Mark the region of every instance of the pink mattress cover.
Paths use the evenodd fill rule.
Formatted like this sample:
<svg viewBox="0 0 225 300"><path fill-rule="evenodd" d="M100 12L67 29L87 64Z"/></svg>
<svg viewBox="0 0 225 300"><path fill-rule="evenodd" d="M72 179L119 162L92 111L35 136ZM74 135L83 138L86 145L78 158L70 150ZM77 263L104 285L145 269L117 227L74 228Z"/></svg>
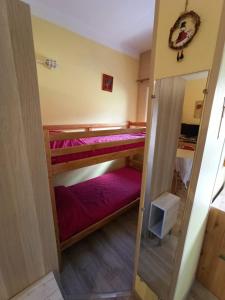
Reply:
<svg viewBox="0 0 225 300"><path fill-rule="evenodd" d="M88 145L100 143L117 141L141 138L145 138L145 134L143 131L142 133L124 134L118 135L104 136L84 138L69 140L51 141L50 144L51 149L63 148L74 147L84 145ZM122 150L126 150L134 148L143 147L144 145L144 141L135 143L124 145L110 147L94 150L76 153L75 153L52 157L52 164L54 164L66 162L81 159L99 155L122 151Z"/></svg>
<svg viewBox="0 0 225 300"><path fill-rule="evenodd" d="M59 229L61 243L73 235L79 232L130 203L140 196L141 184L141 172L129 167L123 168L72 186L67 187L63 186L55 187L55 195Z"/></svg>

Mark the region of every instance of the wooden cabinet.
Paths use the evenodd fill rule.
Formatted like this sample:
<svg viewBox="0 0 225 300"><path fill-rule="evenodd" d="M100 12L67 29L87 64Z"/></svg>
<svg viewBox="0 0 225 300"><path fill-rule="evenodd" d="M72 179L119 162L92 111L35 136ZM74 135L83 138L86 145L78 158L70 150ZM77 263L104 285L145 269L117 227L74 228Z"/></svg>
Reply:
<svg viewBox="0 0 225 300"><path fill-rule="evenodd" d="M197 273L197 279L209 290L216 296L221 300L225 300L225 191L224 191L213 204L210 210L204 242Z"/></svg>

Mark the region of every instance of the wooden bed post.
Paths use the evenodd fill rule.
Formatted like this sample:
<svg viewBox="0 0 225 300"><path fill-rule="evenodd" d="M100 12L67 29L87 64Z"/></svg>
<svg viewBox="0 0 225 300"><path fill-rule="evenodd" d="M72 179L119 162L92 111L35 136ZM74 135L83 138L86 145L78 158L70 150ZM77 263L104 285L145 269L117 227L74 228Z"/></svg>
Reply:
<svg viewBox="0 0 225 300"><path fill-rule="evenodd" d="M129 167L130 165L130 160L131 160L130 156L127 156L126 159L126 166Z"/></svg>
<svg viewBox="0 0 225 300"><path fill-rule="evenodd" d="M62 268L61 255L60 240L59 235L59 231L57 219L57 214L56 205L55 196L52 179L53 178L52 174L51 157L50 141L49 136L49 131L48 129L44 129L44 137L45 145L46 159L48 171L49 186L51 199L52 209L53 216L54 222L54 226L56 238L57 248L59 264L60 271Z"/></svg>
<svg viewBox="0 0 225 300"><path fill-rule="evenodd" d="M130 156L126 157L126 163L125 161L126 165L127 166L129 167L130 165ZM130 124L131 123L129 119L126 123L126 128L130 128L131 127Z"/></svg>

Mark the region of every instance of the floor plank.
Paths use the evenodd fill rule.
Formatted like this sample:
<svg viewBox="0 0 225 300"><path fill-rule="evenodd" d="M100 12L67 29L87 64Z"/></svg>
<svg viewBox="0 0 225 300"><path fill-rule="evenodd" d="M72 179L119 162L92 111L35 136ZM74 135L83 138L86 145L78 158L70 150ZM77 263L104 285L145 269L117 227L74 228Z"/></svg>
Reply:
<svg viewBox="0 0 225 300"><path fill-rule="evenodd" d="M187 194L187 190L182 182L179 177L177 177L176 190L173 190L175 194L180 197L180 204L177 218L176 223L171 232L171 233L164 237L160 245L159 239L151 235L142 236L138 272L140 276L151 288L158 296L161 299L167 299L169 291L173 273L175 261L176 256L178 247L179 239L182 229L183 217Z"/></svg>
<svg viewBox="0 0 225 300"><path fill-rule="evenodd" d="M177 236L170 235L165 238L160 246L157 239L149 240L143 239L141 246L139 263L138 274L144 281L150 285L152 290L156 292L160 298L164 299L168 296L172 276L173 272L174 261L176 252L177 244Z"/></svg>
<svg viewBox="0 0 225 300"><path fill-rule="evenodd" d="M112 293L126 291L130 291L132 287L134 260L135 245L138 210L135 208L126 213L78 243L64 251L63 256L63 270L60 276L60 284L62 287L66 297L78 297L82 295L90 295L106 293Z"/></svg>
<svg viewBox="0 0 225 300"><path fill-rule="evenodd" d="M193 285L189 295L188 296L186 300L218 300L218 298L212 294L202 285L197 281L195 281Z"/></svg>

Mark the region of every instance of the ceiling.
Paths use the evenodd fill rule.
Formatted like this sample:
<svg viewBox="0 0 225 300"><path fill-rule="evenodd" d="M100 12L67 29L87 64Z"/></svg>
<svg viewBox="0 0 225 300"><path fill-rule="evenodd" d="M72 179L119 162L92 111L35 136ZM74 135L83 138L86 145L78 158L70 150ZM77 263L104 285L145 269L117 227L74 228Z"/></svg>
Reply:
<svg viewBox="0 0 225 300"><path fill-rule="evenodd" d="M23 0L31 5L32 14L50 21L97 42L104 45L137 58L139 54L151 48L152 32L153 28L154 6L155 0L113 0L111 1L101 0Z"/></svg>

